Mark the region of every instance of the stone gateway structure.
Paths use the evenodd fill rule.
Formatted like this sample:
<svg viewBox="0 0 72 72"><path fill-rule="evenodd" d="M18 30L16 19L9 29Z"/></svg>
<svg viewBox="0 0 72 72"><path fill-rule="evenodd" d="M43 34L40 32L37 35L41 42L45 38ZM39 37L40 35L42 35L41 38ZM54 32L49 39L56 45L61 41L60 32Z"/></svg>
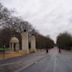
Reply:
<svg viewBox="0 0 72 72"><path fill-rule="evenodd" d="M31 52L36 52L36 40L34 35L29 36L27 31L25 31L21 33L21 35L22 43L21 41L22 47L22 51L27 54ZM19 51L20 50L19 46L20 47L18 38L14 36L15 37L12 37L10 41L10 45L11 51ZM30 49L29 47L30 45Z"/></svg>
<svg viewBox="0 0 72 72"><path fill-rule="evenodd" d="M12 37L10 41L10 46L11 50L10 48L11 51L15 51L19 50L19 42L18 38L14 37Z"/></svg>

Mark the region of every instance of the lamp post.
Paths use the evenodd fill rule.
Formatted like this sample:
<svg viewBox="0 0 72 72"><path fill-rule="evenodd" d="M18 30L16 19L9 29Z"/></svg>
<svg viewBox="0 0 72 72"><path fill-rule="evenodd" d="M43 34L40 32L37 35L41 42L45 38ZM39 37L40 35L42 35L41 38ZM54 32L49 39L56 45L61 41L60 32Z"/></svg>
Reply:
<svg viewBox="0 0 72 72"><path fill-rule="evenodd" d="M59 53L61 53L61 49L59 47Z"/></svg>

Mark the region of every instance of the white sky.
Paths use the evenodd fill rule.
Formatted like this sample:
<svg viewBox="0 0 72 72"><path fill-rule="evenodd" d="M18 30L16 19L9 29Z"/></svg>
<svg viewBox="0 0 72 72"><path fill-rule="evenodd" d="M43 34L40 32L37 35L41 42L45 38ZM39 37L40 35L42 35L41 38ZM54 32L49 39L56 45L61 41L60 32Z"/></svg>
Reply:
<svg viewBox="0 0 72 72"><path fill-rule="evenodd" d="M24 18L22 19L29 21L40 33L44 35L48 35L55 40L56 36L60 33L66 31L70 32L71 34L72 32L72 0L0 0L3 4L5 6L9 9L13 9L17 12L15 12L17 16L20 16Z"/></svg>

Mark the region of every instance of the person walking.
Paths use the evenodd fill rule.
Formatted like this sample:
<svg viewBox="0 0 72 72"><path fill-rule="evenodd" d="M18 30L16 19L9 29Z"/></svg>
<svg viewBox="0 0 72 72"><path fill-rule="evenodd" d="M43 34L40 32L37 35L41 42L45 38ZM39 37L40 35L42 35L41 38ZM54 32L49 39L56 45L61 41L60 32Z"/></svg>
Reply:
<svg viewBox="0 0 72 72"><path fill-rule="evenodd" d="M46 48L46 53L48 53L48 48Z"/></svg>
<svg viewBox="0 0 72 72"><path fill-rule="evenodd" d="M59 53L61 53L61 48L59 48Z"/></svg>

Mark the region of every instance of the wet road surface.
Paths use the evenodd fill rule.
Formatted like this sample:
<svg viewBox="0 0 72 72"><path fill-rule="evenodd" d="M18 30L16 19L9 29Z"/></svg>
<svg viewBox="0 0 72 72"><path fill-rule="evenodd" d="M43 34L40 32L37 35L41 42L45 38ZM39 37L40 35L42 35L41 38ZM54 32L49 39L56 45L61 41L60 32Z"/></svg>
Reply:
<svg viewBox="0 0 72 72"><path fill-rule="evenodd" d="M7 63L1 63L0 66L0 72L72 72L72 52L64 51L62 50L61 54L59 53L58 52L58 48L54 48L48 51L50 52L46 54L45 52L41 53L42 52L38 53L29 55L25 57L20 58L18 59L8 60ZM9 64L8 62L9 60Z"/></svg>
<svg viewBox="0 0 72 72"><path fill-rule="evenodd" d="M24 69L19 72L72 72L72 53L67 52L63 51L60 55L58 52L58 49L55 48L51 50L50 49L49 53L45 58L38 62L30 66L25 69Z"/></svg>

